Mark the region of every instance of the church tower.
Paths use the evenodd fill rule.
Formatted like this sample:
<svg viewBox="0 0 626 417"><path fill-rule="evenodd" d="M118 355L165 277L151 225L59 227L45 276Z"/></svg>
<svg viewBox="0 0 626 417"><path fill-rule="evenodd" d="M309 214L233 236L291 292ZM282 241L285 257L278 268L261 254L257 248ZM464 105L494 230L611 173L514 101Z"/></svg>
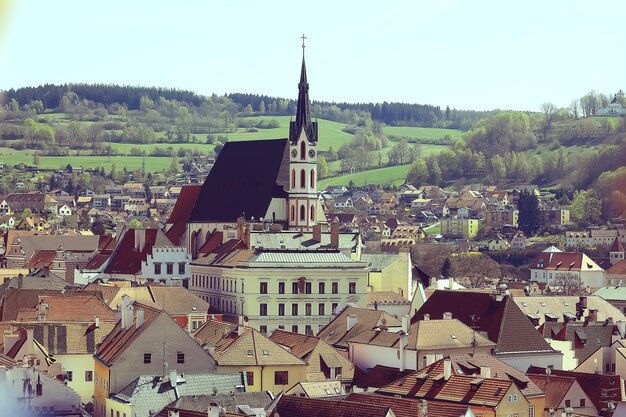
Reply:
<svg viewBox="0 0 626 417"><path fill-rule="evenodd" d="M317 157L318 123L311 121L310 102L308 92L309 86L307 79L304 55L305 38L303 34L302 39L303 54L300 81L298 85L299 93L298 97L295 121L291 121L289 127L289 146L290 158L289 169L290 173L288 207L289 229L296 230L309 231L317 223L318 215L317 182Z"/></svg>

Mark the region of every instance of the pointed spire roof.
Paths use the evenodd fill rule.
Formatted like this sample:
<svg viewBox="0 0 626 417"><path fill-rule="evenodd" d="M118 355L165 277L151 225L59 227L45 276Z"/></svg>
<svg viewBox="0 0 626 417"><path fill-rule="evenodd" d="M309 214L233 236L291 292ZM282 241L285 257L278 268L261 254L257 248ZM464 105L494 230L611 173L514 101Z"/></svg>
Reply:
<svg viewBox="0 0 626 417"><path fill-rule="evenodd" d="M303 45L303 53L300 80L298 86L299 91L296 112L295 122L290 122L289 137L290 141L297 141L303 128L310 142L317 142L318 137L317 122L312 122L311 119L310 109L311 105L308 93L309 85L307 80L306 67L304 53L304 42Z"/></svg>
<svg viewBox="0 0 626 417"><path fill-rule="evenodd" d="M624 247L618 235L616 237L611 247L610 252L613 253L623 253L625 252Z"/></svg>

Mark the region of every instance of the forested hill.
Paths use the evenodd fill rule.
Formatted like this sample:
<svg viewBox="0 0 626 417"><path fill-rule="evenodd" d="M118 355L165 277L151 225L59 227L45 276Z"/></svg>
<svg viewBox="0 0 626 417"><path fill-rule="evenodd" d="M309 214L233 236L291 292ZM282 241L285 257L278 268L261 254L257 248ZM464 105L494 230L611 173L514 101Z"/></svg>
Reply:
<svg viewBox="0 0 626 417"><path fill-rule="evenodd" d="M313 101L314 113L319 117L334 120L339 120L337 113L348 111L358 111L370 113L372 119L392 126L396 125L409 126L434 127L468 130L479 120L499 112L499 110L487 111L459 110L423 104L415 104L391 102L375 103L358 103ZM295 109L295 100L289 100L271 96L240 93L227 94L229 99L241 106L242 110L248 106L249 111L269 112L279 114L288 114Z"/></svg>
<svg viewBox="0 0 626 417"><path fill-rule="evenodd" d="M59 85L53 84L47 84L36 87L24 87L0 92L7 102L14 98L19 104L25 104L37 100L41 101L46 109L52 109L61 107L61 98L71 91L81 100L87 100L107 106L117 103L126 105L128 110L135 110L139 109L141 97L147 97L154 101L162 97L169 100L173 100L199 106L204 98L191 91L158 87L124 86L112 84L89 84L80 83Z"/></svg>
<svg viewBox="0 0 626 417"><path fill-rule="evenodd" d="M413 126L447 128L468 130L479 120L497 113L499 110L489 111L459 110L424 104L415 104L391 102L375 103L358 103L315 101L313 103L315 117L350 123L354 114L369 113L372 120L379 121L391 126ZM79 100L85 100L108 106L116 103L125 105L128 110L138 110L141 103L141 97L147 97L156 102L160 97L199 107L206 98L191 91L159 87L125 86L113 84L78 84L47 84L35 87L22 87L1 92L6 103L13 99L22 105L36 101L41 101L46 109L64 108L62 98L70 92L76 95ZM238 106L238 110L247 114L258 113L270 115L289 115L295 112L296 100L245 93L233 93L226 96Z"/></svg>

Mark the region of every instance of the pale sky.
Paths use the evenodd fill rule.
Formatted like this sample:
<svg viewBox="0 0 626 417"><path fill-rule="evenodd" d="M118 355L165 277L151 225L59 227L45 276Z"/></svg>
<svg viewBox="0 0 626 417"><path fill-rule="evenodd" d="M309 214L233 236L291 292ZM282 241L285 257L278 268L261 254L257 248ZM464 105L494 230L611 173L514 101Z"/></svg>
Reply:
<svg viewBox="0 0 626 417"><path fill-rule="evenodd" d="M300 35L307 34L306 60L312 100L364 102L395 101L482 110L495 108L538 111L546 100L562 107L591 90L611 94L626 87L626 0L583 1L482 1L478 0L408 1L264 1L220 0L190 1L127 0L87 1L15 0L8 9L0 7L0 66L0 90L47 83L94 82L183 88L202 94L242 92L296 99L301 55Z"/></svg>

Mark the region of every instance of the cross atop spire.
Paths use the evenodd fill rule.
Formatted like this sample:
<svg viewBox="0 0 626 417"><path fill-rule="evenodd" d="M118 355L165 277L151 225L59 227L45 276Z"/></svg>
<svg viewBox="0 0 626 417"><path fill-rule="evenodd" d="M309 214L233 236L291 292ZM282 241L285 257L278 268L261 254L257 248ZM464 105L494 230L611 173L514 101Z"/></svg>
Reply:
<svg viewBox="0 0 626 417"><path fill-rule="evenodd" d="M289 140L296 141L299 137L303 128L310 142L317 142L317 122L311 122L310 108L311 106L308 93L309 86L307 78L304 53L306 36L304 34L301 36L302 42L303 54L300 81L298 85L299 92L298 97L295 122L290 122L289 136Z"/></svg>
<svg viewBox="0 0 626 417"><path fill-rule="evenodd" d="M301 37L302 41L303 57L304 55L305 45L305 41L307 38L304 34Z"/></svg>

